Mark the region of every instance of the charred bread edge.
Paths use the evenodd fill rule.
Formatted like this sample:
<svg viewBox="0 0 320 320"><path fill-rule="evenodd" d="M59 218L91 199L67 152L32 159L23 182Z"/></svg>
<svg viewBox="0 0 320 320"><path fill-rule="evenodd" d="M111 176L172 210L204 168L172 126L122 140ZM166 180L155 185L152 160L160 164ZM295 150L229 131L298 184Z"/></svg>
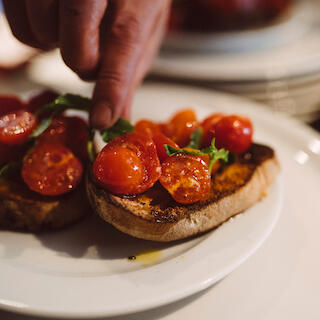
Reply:
<svg viewBox="0 0 320 320"><path fill-rule="evenodd" d="M184 217L177 221L169 223L150 221L134 214L113 200L113 196L103 189L96 185L92 178L89 169L87 176L87 191L90 202L93 208L100 216L104 220L108 222L121 231L132 236L143 239L164 242L181 239L195 235L217 227L231 217L244 211L261 199L266 193L269 187L275 180L280 170L280 166L274 154L273 157L262 161L255 169L249 181L234 193L224 197L215 202L210 203L196 211L191 211L189 215Z"/></svg>
<svg viewBox="0 0 320 320"><path fill-rule="evenodd" d="M55 230L64 228L74 223L83 218L86 214L90 212L90 208L85 189L84 181L73 191L65 195L57 197L45 197L37 196L34 198L30 198L17 192L8 194L0 192L0 229L20 231L39 232L49 230Z"/></svg>

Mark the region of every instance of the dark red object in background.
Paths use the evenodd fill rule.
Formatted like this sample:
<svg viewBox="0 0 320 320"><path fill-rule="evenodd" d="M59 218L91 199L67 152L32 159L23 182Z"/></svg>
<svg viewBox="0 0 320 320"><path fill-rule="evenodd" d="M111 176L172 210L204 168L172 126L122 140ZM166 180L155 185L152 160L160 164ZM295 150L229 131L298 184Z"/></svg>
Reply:
<svg viewBox="0 0 320 320"><path fill-rule="evenodd" d="M287 10L290 6L292 0L178 0L173 3L171 16L169 24L169 29L173 31L181 30L199 32L225 31L246 29L251 28L260 27L272 22Z"/></svg>

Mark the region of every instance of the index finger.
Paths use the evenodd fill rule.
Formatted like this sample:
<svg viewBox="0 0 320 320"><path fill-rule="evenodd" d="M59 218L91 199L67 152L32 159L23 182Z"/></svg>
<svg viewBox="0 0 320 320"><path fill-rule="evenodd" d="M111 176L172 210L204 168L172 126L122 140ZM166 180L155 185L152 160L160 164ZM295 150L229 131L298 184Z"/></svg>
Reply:
<svg viewBox="0 0 320 320"><path fill-rule="evenodd" d="M114 14L111 26L109 32L107 32L102 49L101 58L101 66L99 71L93 98L93 106L91 114L91 122L93 126L102 129L110 126L118 119L122 112L125 104L125 100L133 85L133 81L140 57L155 21L158 17L166 1L160 0L118 0L114 2Z"/></svg>

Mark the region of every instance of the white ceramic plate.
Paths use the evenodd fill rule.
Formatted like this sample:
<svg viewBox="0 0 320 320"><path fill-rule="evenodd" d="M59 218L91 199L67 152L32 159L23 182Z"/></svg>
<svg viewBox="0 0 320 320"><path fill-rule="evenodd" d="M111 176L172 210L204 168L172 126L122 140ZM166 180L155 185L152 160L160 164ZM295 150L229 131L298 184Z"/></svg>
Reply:
<svg viewBox="0 0 320 320"><path fill-rule="evenodd" d="M0 231L0 308L26 314L55 317L71 317L86 318L124 314L147 309L166 304L190 295L206 288L224 277L254 253L267 237L276 223L281 208L281 181L279 180L272 189L267 197L243 214L237 216L213 231L194 239L167 244L159 244L131 238L117 231L97 218L92 217L66 230L40 235L32 235ZM161 120L166 119L173 112L185 106L193 106L201 118L214 111L241 113L251 117L256 129L255 140L273 145L274 139L281 140L284 134L281 125L276 123L271 113L261 110L259 105L230 96L182 87L153 85L142 88L136 96L134 110L134 119L145 117ZM137 254L137 260L129 261L126 257Z"/></svg>
<svg viewBox="0 0 320 320"><path fill-rule="evenodd" d="M191 53L185 52L164 52L158 56L154 64L152 72L156 75L181 79L212 81L262 81L296 77L306 75L320 71L320 40L319 25L320 17L319 13L320 6L319 1L309 1L304 1L302 25L313 25L306 34L294 41L272 48L252 52L248 51L244 52L236 51L232 53L200 52ZM286 33L292 36L297 32L293 28ZM277 32L273 36L275 39L278 35ZM199 38L195 44L199 46ZM259 36L261 42L264 39ZM238 42L242 39L236 38ZM268 36L272 38L272 33Z"/></svg>

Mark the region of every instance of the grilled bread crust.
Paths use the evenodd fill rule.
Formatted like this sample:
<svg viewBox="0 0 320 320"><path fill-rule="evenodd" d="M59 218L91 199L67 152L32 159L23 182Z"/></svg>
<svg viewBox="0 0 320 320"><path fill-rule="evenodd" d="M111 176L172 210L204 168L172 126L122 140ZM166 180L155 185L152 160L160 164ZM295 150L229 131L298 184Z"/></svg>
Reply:
<svg viewBox="0 0 320 320"><path fill-rule="evenodd" d="M234 160L231 164L222 167L212 178L211 194L207 200L190 205L182 205L174 201L164 188L158 183L145 193L132 197L122 197L111 194L97 185L91 170L88 171L87 180L87 191L90 202L94 210L105 220L121 231L132 236L148 240L166 242L186 238L209 230L218 226L233 216L244 211L265 196L269 187L274 181L280 170L280 166L272 149L263 145L253 144L247 152Z"/></svg>
<svg viewBox="0 0 320 320"><path fill-rule="evenodd" d="M62 196L54 197L48 197L39 195L29 190L25 184L21 181L15 181L0 179L0 229L35 232L47 230L54 230L63 228L77 221L90 211L89 204L87 200L84 182L73 191Z"/></svg>

